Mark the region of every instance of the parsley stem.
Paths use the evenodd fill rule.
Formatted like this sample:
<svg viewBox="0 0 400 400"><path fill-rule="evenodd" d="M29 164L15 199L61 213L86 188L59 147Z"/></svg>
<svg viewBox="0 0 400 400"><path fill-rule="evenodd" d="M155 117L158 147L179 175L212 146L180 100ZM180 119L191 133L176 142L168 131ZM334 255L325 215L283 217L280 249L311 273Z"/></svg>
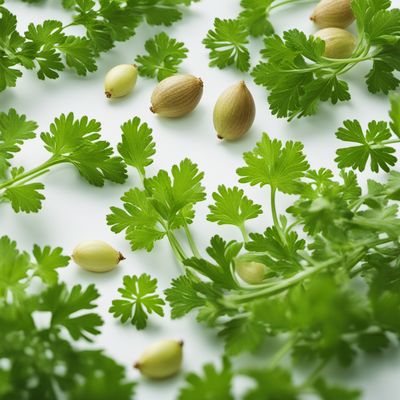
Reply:
<svg viewBox="0 0 400 400"><path fill-rule="evenodd" d="M306 379L300 386L299 388L302 389L308 388L308 387L312 386L317 379L322 370L325 368L329 361L329 358L324 358L316 367Z"/></svg>
<svg viewBox="0 0 400 400"><path fill-rule="evenodd" d="M240 224L242 225L239 225L239 228L242 234L244 242L247 243L249 241L249 237L245 227L244 224Z"/></svg>
<svg viewBox="0 0 400 400"><path fill-rule="evenodd" d="M201 258L201 256L197 246L192 235L189 227L186 221L184 223L184 230L190 247L192 251L194 256L197 258Z"/></svg>
<svg viewBox="0 0 400 400"><path fill-rule="evenodd" d="M271 202L270 200L271 206L271 210L274 224L277 230L283 244L286 245L286 239L283 232L281 225L280 225L278 216L276 208L276 188L271 186Z"/></svg>
<svg viewBox="0 0 400 400"><path fill-rule="evenodd" d="M50 167L60 163L65 162L65 160L61 158L55 157L51 157L49 160L30 170L18 175L15 177L4 182L0 184L0 189L6 189L10 187L19 182L23 181L24 183L48 171Z"/></svg>
<svg viewBox="0 0 400 400"><path fill-rule="evenodd" d="M277 367L282 360L290 351L298 341L300 339L293 336L291 337L290 337L288 341L284 343L282 347L274 354L269 363L269 368L272 369Z"/></svg>
<svg viewBox="0 0 400 400"><path fill-rule="evenodd" d="M276 8L289 4L293 3L300 4L316 3L316 0L285 0L273 5L269 8L270 11Z"/></svg>

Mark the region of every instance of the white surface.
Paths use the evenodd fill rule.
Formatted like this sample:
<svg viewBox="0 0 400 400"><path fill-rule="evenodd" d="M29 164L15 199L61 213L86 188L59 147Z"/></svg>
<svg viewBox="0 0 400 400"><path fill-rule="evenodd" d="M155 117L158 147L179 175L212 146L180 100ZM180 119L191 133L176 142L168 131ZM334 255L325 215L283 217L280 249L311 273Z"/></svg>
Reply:
<svg viewBox="0 0 400 400"><path fill-rule="evenodd" d="M367 72L367 65L361 65L347 77L351 87L352 101L333 107L324 103L316 117L294 121L290 124L271 115L266 102L266 93L262 88L254 85L250 77L231 68L222 70L208 68L208 52L201 43L215 17L226 18L235 17L239 10L238 1L226 0L204 0L187 10L182 21L170 28L141 26L135 37L103 55L99 62L99 70L85 78L80 78L70 71L64 72L59 80L40 82L32 72L24 71L24 77L18 81L17 88L0 93L0 110L5 111L12 107L39 123L39 132L47 130L50 122L58 115L72 111L78 116L87 115L102 122L102 136L115 145L120 139L120 124L137 115L153 128L158 153L149 172L155 172L160 168L166 168L186 157L195 161L206 174L204 182L209 194L221 183L232 185L237 183L235 169L242 164L241 154L253 147L263 131L283 140L301 140L312 166L334 168L335 150L339 143L333 134L346 118L357 118L364 124L373 119L387 119L388 101L386 97L370 95L361 77ZM62 272L62 278L69 283L96 284L100 291L99 310L106 321L102 332L95 343L127 367L129 376L139 381L137 398L141 400L173 400L183 380L183 373L171 380L155 383L144 380L130 366L145 346L161 338L173 337L185 340L184 372L199 370L204 363L219 360L223 344L216 338L216 332L196 323L193 317L172 321L151 316L149 328L139 332L130 325L123 326L109 314L107 310L125 274L139 274L146 272L159 279L159 291L168 287L171 278L179 274L179 269L166 242L158 243L151 255L143 251L132 253L123 235L114 235L106 225L105 218L110 206L120 204L119 198L128 189L139 182L131 169L128 181L123 185L108 184L102 190L86 184L70 166L61 166L40 180L46 185L46 200L39 214L15 214L9 205L1 204L0 236L6 234L17 241L20 248L31 249L33 244L62 246L68 255L79 241L87 239L103 239L125 254L127 259L112 273L101 275L87 273L72 264ZM149 110L149 101L155 80L140 78L132 95L119 101L108 102L103 95L103 76L115 64L132 62L137 54L142 54L144 41L162 30L185 43L190 52L181 70L201 77L205 83L204 98L194 113L180 120L157 119ZM214 103L221 91L240 79L245 79L256 100L257 116L251 132L241 141L234 143L220 142L216 139L212 124L212 111ZM392 349L386 355L359 360L354 367L337 374L338 379L353 386L362 386L365 400L395 400L400 390L400 353ZM18 29L23 31L29 22L53 18L68 21L69 17L54 0L41 6L29 5L14 0L5 2L18 16ZM273 21L278 33L291 27L298 27L310 33L314 30L308 19L312 6L302 5L274 11ZM234 228L220 227L205 221L208 206L207 202L200 204L193 230L201 249L206 246L211 235L219 233L228 238L240 238ZM38 138L28 142L14 160L29 168L45 160L48 155ZM247 186L245 191L256 201L266 205L267 193ZM250 230L262 230L269 222L269 210L265 208L266 214L249 225ZM258 59L258 51L262 45L261 40L251 40L253 67ZM282 212L291 200L283 196L279 207ZM393 6L400 6L400 0L393 0Z"/></svg>

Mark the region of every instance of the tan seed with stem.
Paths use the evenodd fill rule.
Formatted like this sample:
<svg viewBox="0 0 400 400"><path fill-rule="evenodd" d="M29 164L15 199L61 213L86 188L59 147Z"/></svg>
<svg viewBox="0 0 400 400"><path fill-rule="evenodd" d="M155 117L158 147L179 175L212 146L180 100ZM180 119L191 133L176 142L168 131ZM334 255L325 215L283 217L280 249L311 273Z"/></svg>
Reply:
<svg viewBox="0 0 400 400"><path fill-rule="evenodd" d="M166 78L159 83L154 90L151 99L151 105L150 110L154 113L164 117L174 118L183 116L194 110L200 101L203 93L203 83L201 79L189 74L187 75L177 75Z"/></svg>
<svg viewBox="0 0 400 400"><path fill-rule="evenodd" d="M319 28L336 27L341 28L345 28L351 24L355 19L353 12L351 8L351 0L321 0L316 7L313 13L310 18Z"/></svg>
<svg viewBox="0 0 400 400"><path fill-rule="evenodd" d="M337 59L341 59L350 57L353 53L357 44L357 40L355 36L351 33L343 29L337 28L325 28L315 33L314 36L322 39L325 43L325 49L324 56L328 58Z"/></svg>
<svg viewBox="0 0 400 400"><path fill-rule="evenodd" d="M256 112L254 100L244 81L241 81L236 84L226 89L220 96L215 104L213 118L215 130L219 139L236 140L243 136L251 127L254 121Z"/></svg>

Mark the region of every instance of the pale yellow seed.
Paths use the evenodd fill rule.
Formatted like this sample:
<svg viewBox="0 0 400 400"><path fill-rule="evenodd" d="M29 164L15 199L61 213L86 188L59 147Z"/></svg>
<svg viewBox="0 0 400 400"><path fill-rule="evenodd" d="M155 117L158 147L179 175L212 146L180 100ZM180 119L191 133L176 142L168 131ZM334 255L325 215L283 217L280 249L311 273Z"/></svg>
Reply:
<svg viewBox="0 0 400 400"><path fill-rule="evenodd" d="M154 379L164 379L175 375L181 368L183 356L183 342L174 340L162 340L152 345L146 349L139 359L134 365L144 376Z"/></svg>
<svg viewBox="0 0 400 400"><path fill-rule="evenodd" d="M351 56L355 49L357 41L356 37L351 33L343 29L337 28L325 28L315 33L314 36L322 39L325 43L325 49L324 56L328 58L339 59L347 58Z"/></svg>
<svg viewBox="0 0 400 400"><path fill-rule="evenodd" d="M258 262L252 261L238 260L235 265L235 270L239 277L245 282L251 284L256 284L260 283L264 280L265 276L265 265Z"/></svg>
<svg viewBox="0 0 400 400"><path fill-rule="evenodd" d="M73 251L72 258L74 262L84 269L93 272L107 272L114 269L124 258L121 253L105 242L98 240L92 240L88 241L85 241L76 246Z"/></svg>
<svg viewBox="0 0 400 400"><path fill-rule="evenodd" d="M153 92L151 99L151 105L150 110L154 113L160 116L174 118L183 116L194 110L200 101L203 93L203 83L201 79L193 76L194 75L175 75L162 80L156 87Z"/></svg>
<svg viewBox="0 0 400 400"><path fill-rule="evenodd" d="M107 72L104 83L105 94L107 98L116 98L125 96L131 92L134 87L136 83L138 74L136 65L128 64L122 64L114 67Z"/></svg>
<svg viewBox="0 0 400 400"><path fill-rule="evenodd" d="M240 82L226 89L219 97L215 105L213 116L214 126L219 139L235 140L243 136L251 127L254 121L256 112L254 100L244 81L240 81Z"/></svg>
<svg viewBox="0 0 400 400"><path fill-rule="evenodd" d="M354 15L351 8L351 0L321 0L316 7L313 13L310 18L318 27L323 28L332 27L345 28L351 24L355 19Z"/></svg>

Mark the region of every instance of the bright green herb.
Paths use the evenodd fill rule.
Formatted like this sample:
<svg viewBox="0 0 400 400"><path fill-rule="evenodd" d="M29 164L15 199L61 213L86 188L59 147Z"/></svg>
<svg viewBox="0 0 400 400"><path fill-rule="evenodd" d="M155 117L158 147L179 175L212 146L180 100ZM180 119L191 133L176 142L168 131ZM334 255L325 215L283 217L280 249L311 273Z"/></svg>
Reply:
<svg viewBox="0 0 400 400"><path fill-rule="evenodd" d="M353 171L341 170L337 179L329 169L312 170L307 162L301 142L283 142L264 134L253 150L244 154L244 165L237 170L240 182L260 187L270 195L269 209L274 223L262 232L247 232L246 221L261 215L262 210L238 188L219 187L207 218L218 223L235 225L244 237L241 241L212 237L205 256L201 254L188 228L194 217L194 204L205 199L201 183L202 175L188 159L172 168L171 174L161 171L153 177L147 177L145 164L151 164L154 151L150 128L141 128L138 119L119 148L121 155L140 172L144 189L132 189L123 196L124 209L113 207L107 221L115 232L125 231L133 249L144 248L151 250L159 239L167 237L174 253L184 269L184 274L173 280L170 288L165 291L173 318L179 318L196 309L198 321L217 329L225 342L227 356L234 356L243 352L256 351L263 343L280 338L282 345L263 370L233 371L233 375L244 374L254 380L257 386L245 395L244 399L272 398L299 399L311 390L321 399L334 398L360 399L359 392L331 385L323 379L323 368L334 361L343 366L351 365L360 352L379 353L391 346L391 336L400 334L399 318L400 300L398 283L400 252L400 220L398 213L400 174L393 169L383 184L369 179L366 190L362 190ZM204 378L193 375L188 376L188 385L181 393L182 399L209 383L230 398L229 366L225 363L220 384L215 383L218 372L209 366ZM249 260L266 265L265 280L254 285L242 284L236 277L234 266L237 259L244 256ZM306 363L313 372L302 384L295 384L292 376L298 364ZM393 96L390 126L394 133L398 131L400 98ZM286 194L293 196L292 205L282 214L278 207L280 197ZM127 149L147 149L145 159L133 158ZM385 165L386 153L373 152L377 165ZM347 127L350 136L358 134L356 123ZM178 229L186 236L186 240L178 239ZM373 144L368 135L368 145L379 147L383 143ZM364 281L362 290L354 281ZM286 359L290 353L293 363L289 365ZM280 367L284 360L286 370Z"/></svg>
<svg viewBox="0 0 400 400"><path fill-rule="evenodd" d="M101 127L100 123L94 120L89 120L86 116L77 121L72 113L56 118L50 126L49 132L42 132L40 136L46 150L50 152L51 156L48 160L36 167L27 171L22 167L12 167L10 161L21 148L24 142L36 136L37 123L26 119L25 115L19 115L14 109L10 109L8 113L0 113L0 199L9 201L16 212L35 212L39 211L45 198L42 192L44 185L36 181L38 177L44 175L53 167L58 164L67 163L71 164L77 169L81 176L91 184L97 186L103 186L106 180L122 184L126 179L126 168L120 157L115 157L109 143L101 139L100 133Z"/></svg>
<svg viewBox="0 0 400 400"><path fill-rule="evenodd" d="M67 24L54 20L46 20L41 24L29 24L27 31L21 34L16 31L17 17L10 12L6 7L2 6L4 0L0 0L0 91L10 87L14 87L18 78L22 76L22 68L37 70L38 79L55 79L59 77L59 73L67 67L74 69L78 75L84 75L97 69L96 60L102 52L110 51L118 41L125 41L134 35L137 27L144 21L151 25L162 25L169 26L182 18L181 4L188 6L193 2L189 0L142 0L138 1L116 0L105 1L85 0L64 0L61 5L72 13L71 22ZM81 26L85 33L81 36L76 36L69 34L69 27ZM30 2L39 2L34 0Z"/></svg>
<svg viewBox="0 0 400 400"><path fill-rule="evenodd" d="M188 50L184 47L184 43L179 42L175 39L169 37L166 33L162 32L153 38L146 41L145 45L148 55L141 56L137 56L135 60L138 64L139 74L143 76L147 76L152 78L156 77L158 81L162 80L177 73L179 65L187 56Z"/></svg>
<svg viewBox="0 0 400 400"><path fill-rule="evenodd" d="M397 88L400 82L395 73L399 68L398 59L400 34L399 30L400 22L400 9L390 9L391 1L369 0L352 0L352 8L357 21L358 41L356 49L351 57L344 59L330 59L323 56L325 45L323 41L312 36L307 37L304 33L296 29L290 30L284 33L282 38L276 35L265 38L265 48L262 52L263 57L268 61L259 63L252 73L256 83L266 87L270 93L268 99L271 111L279 117L291 119L316 114L320 101L330 101L333 105L340 101L348 101L351 97L347 82L340 77L360 63L372 61L372 68L366 77L368 89L371 93L386 93Z"/></svg>
<svg viewBox="0 0 400 400"><path fill-rule="evenodd" d="M135 384L126 379L124 368L108 357L101 350L78 348L72 343L79 340L92 341L94 337L100 333L99 329L103 322L100 316L92 311L99 294L93 284L83 289L79 284L69 289L58 280L58 269L67 266L70 257L63 256L60 248L51 249L47 247L41 248L35 245L31 256L26 252L19 251L15 242L4 236L0 240L0 321L2 336L0 343L0 358L2 362L0 369L0 394L2 399L11 400L24 398L57 399L60 395L67 399L108 399L114 396L122 400L131 400ZM42 281L38 287L37 277ZM114 384L109 386L110 378Z"/></svg>
<svg viewBox="0 0 400 400"><path fill-rule="evenodd" d="M121 295L123 299L113 300L109 312L112 313L115 318L120 318L122 323L131 320L132 325L136 326L137 329L144 329L147 325L148 314L155 313L161 316L165 315L162 307L166 304L156 293L157 287L157 280L152 278L147 274L143 274L139 277L135 276L124 276L123 281L124 287L117 290Z"/></svg>

